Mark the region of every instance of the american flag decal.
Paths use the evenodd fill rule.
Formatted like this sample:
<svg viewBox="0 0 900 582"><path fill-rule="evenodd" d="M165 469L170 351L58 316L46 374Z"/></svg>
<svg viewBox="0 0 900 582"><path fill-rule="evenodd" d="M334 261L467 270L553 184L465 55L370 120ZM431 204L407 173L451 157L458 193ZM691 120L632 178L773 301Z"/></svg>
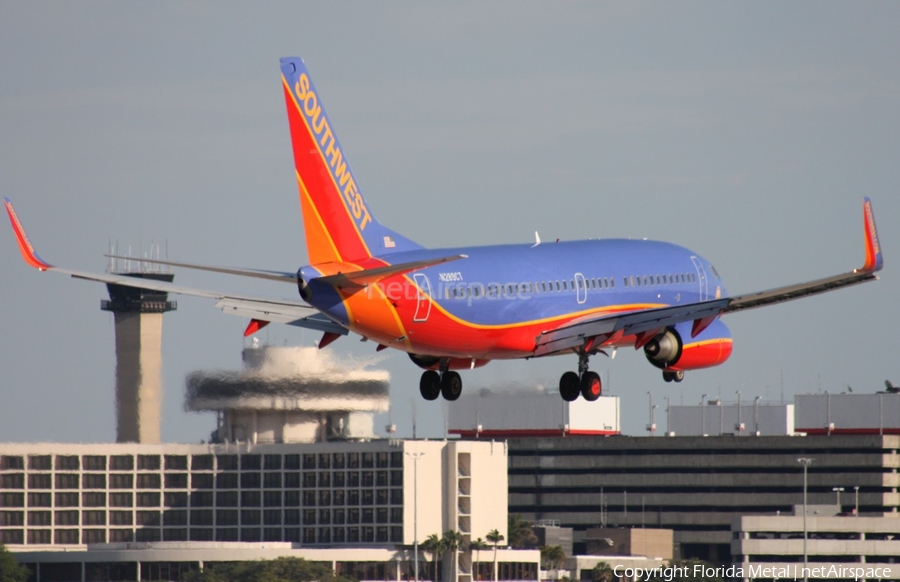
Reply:
<svg viewBox="0 0 900 582"><path fill-rule="evenodd" d="M384 247L387 248L395 248L396 244L394 240L389 236L384 236L383 239Z"/></svg>

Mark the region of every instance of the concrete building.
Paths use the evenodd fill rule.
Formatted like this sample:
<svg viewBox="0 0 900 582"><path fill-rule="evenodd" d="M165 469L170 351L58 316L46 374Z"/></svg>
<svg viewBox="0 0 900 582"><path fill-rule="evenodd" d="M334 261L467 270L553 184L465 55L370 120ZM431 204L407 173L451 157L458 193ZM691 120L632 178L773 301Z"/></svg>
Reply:
<svg viewBox="0 0 900 582"><path fill-rule="evenodd" d="M459 435L465 438L505 438L529 436L547 436L551 437L595 435L620 435L620 398L602 396L592 403L580 398L571 402L563 401L556 391L522 391L510 392L482 390L478 392L464 393L449 409L449 433Z"/></svg>
<svg viewBox="0 0 900 582"><path fill-rule="evenodd" d="M855 494L842 496L843 511L852 511L856 505L856 490L860 515L898 517L900 474L900 436L861 435L857 436L805 437L640 437L518 438L509 440L509 511L530 520L553 519L574 530L575 553L584 553L586 532L604 521L606 526L672 528L677 555L721 562L730 561L731 521L746 514L790 513L794 505L802 502L803 473L797 457L814 457L809 473L809 504L834 504L836 486Z"/></svg>
<svg viewBox="0 0 900 582"><path fill-rule="evenodd" d="M586 531L585 537L586 553L590 555L615 556L641 556L669 560L674 557L673 548L673 531L668 529L646 528L591 528Z"/></svg>
<svg viewBox="0 0 900 582"><path fill-rule="evenodd" d="M717 398L697 405L670 405L667 411L667 434L671 436L701 436L724 435L749 436L786 436L795 434L795 404L765 403L757 400L739 403L725 403Z"/></svg>
<svg viewBox="0 0 900 582"><path fill-rule="evenodd" d="M806 521L806 541L807 567L814 570L803 573L804 539L804 523L801 506L795 515L745 516L734 518L731 529L734 538L730 545L734 564L741 566L744 580L773 580L777 578L808 578L839 580L876 579L900 580L900 519L881 517L823 516L808 515Z"/></svg>
<svg viewBox="0 0 900 582"><path fill-rule="evenodd" d="M900 434L900 394L893 392L881 392L874 394L845 393L841 394L808 394L795 396L796 409L795 422L798 432L814 435L847 434Z"/></svg>
<svg viewBox="0 0 900 582"><path fill-rule="evenodd" d="M384 441L262 445L0 444L0 541L15 552L30 552L20 559L40 561L51 554L68 564L109 562L104 552L120 552L114 561L149 562L153 559L135 559L128 551L145 546L168 552L165 561L200 563L205 558L193 556L184 548L225 548L216 555L228 556L227 546L209 546L210 542L289 543L291 548L380 548L402 553L431 534L457 529L466 541L485 536L494 528L507 535L506 443L486 441ZM471 555L459 555L459 582L472 582ZM176 547L154 545L162 541L189 545ZM58 558L59 549L65 549L69 557Z"/></svg>
<svg viewBox="0 0 900 582"><path fill-rule="evenodd" d="M116 340L116 390L115 397L117 442L160 443L161 380L161 363L162 319L164 313L176 309L176 303L167 300L167 293L111 284L107 284L110 299L101 301L101 309L114 313ZM171 282L175 275L158 272L123 272L126 276L150 280Z"/></svg>

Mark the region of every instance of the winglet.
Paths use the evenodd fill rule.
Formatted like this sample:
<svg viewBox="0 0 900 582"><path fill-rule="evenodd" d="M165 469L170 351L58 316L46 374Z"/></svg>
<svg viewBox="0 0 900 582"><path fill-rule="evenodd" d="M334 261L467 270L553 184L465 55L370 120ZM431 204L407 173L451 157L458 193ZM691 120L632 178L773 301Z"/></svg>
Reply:
<svg viewBox="0 0 900 582"><path fill-rule="evenodd" d="M42 271L53 268L52 266L41 259L38 255L30 241L15 211L9 198L4 198L5 207L9 216L12 227L17 240L20 252L23 258L27 264Z"/></svg>
<svg viewBox="0 0 900 582"><path fill-rule="evenodd" d="M875 272L880 271L883 267L883 259L877 233L871 200L867 196L864 200L863 210L864 214L865 245L866 257L865 262L860 271L867 272Z"/></svg>

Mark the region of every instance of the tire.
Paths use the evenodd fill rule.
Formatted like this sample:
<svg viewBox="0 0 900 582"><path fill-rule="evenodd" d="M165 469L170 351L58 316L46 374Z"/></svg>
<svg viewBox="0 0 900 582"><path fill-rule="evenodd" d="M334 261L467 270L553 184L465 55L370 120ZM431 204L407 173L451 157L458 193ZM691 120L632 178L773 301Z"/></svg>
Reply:
<svg viewBox="0 0 900 582"><path fill-rule="evenodd" d="M578 375L574 372L568 371L561 376L559 384L559 393L563 400L569 402L576 400L580 393L580 383Z"/></svg>
<svg viewBox="0 0 900 582"><path fill-rule="evenodd" d="M440 381L440 391L446 401L454 401L458 399L462 390L462 383L460 375L454 371L446 371Z"/></svg>
<svg viewBox="0 0 900 582"><path fill-rule="evenodd" d="M602 395L602 385L600 377L596 372L586 371L583 375L580 384L580 391L585 400L592 402L597 400Z"/></svg>
<svg viewBox="0 0 900 582"><path fill-rule="evenodd" d="M436 400L441 393L440 376L436 371L428 370L423 373L420 380L420 393L425 400L431 401Z"/></svg>

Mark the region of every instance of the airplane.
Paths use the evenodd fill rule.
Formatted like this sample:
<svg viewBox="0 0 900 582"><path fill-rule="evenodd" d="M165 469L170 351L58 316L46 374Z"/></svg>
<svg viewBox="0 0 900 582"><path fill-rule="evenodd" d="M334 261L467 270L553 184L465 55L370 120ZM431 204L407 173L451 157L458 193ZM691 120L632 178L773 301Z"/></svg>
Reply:
<svg viewBox="0 0 900 582"><path fill-rule="evenodd" d="M281 59L282 80L309 261L295 272L234 268L150 259L146 262L296 284L301 301L264 298L187 287L112 273L89 273L56 267L39 258L8 198L4 200L23 258L31 267L89 280L211 298L224 312L250 318L245 337L273 322L321 330L320 349L351 332L375 343L378 351L388 348L403 350L422 371L419 393L427 400L456 400L462 392L461 370L482 366L493 360L575 355L578 369L561 374L558 393L566 401L598 399L602 392L600 376L588 367L592 355L615 355L616 348L629 346L642 351L666 382L681 382L686 371L721 365L732 353L732 337L720 316L809 296L877 279L884 265L870 199L864 198L865 262L861 268L832 277L731 297L714 265L697 253L671 243L647 240L607 239L545 243L536 235L535 243L437 249L427 249L378 222L358 185L304 62L299 58Z"/></svg>

